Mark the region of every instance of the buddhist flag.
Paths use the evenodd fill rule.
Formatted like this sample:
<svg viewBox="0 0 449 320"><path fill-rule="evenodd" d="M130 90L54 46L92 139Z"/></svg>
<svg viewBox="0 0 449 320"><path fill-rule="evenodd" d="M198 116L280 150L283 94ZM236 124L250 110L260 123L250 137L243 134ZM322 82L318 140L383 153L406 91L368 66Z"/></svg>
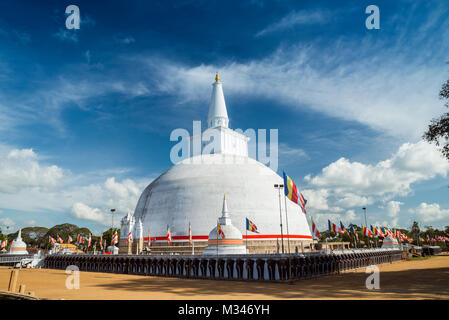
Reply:
<svg viewBox="0 0 449 320"><path fill-rule="evenodd" d="M3 240L5 241L2 241L1 246L1 248L3 248L7 246L7 240Z"/></svg>
<svg viewBox="0 0 449 320"><path fill-rule="evenodd" d="M167 225L167 240L169 244L171 244L172 238L170 230L169 225Z"/></svg>
<svg viewBox="0 0 449 320"><path fill-rule="evenodd" d="M132 235L132 231L130 231L127 238L127 243L128 243L133 240Z"/></svg>
<svg viewBox="0 0 449 320"><path fill-rule="evenodd" d="M258 229L257 231L257 226L251 221L247 218L246 219L246 230L257 233L259 233Z"/></svg>
<svg viewBox="0 0 449 320"><path fill-rule="evenodd" d="M189 243L192 244L193 244L192 232L191 229L191 225L189 222Z"/></svg>
<svg viewBox="0 0 449 320"><path fill-rule="evenodd" d="M103 243L102 234L100 237L100 250L103 250Z"/></svg>
<svg viewBox="0 0 449 320"><path fill-rule="evenodd" d="M92 237L91 239L91 234L89 234L88 243L88 247L92 246L91 245L91 243Z"/></svg>
<svg viewBox="0 0 449 320"><path fill-rule="evenodd" d="M364 226L362 227L364 236L373 237L373 235L369 229L366 227Z"/></svg>
<svg viewBox="0 0 449 320"><path fill-rule="evenodd" d="M287 176L284 171L283 173L284 181L284 188L285 196L293 202L299 205L301 208L304 214L306 214L306 210L305 208L307 201L299 190L296 185L289 176Z"/></svg>
<svg viewBox="0 0 449 320"><path fill-rule="evenodd" d="M63 239L58 235L57 236L58 241L61 245L63 243Z"/></svg>
<svg viewBox="0 0 449 320"><path fill-rule="evenodd" d="M118 235L116 230L112 238L112 243L114 246L117 242L118 244Z"/></svg>
<svg viewBox="0 0 449 320"><path fill-rule="evenodd" d="M359 240L357 231L355 230L354 225L351 224L350 230L355 236L358 242L358 240Z"/></svg>
<svg viewBox="0 0 449 320"><path fill-rule="evenodd" d="M330 232L332 232L336 233L336 225L329 220L328 221L328 227Z"/></svg>
<svg viewBox="0 0 449 320"><path fill-rule="evenodd" d="M69 243L70 244L73 240L71 236L69 234L68 236L67 243Z"/></svg>
<svg viewBox="0 0 449 320"><path fill-rule="evenodd" d="M316 238L321 239L321 236L318 229L317 228L313 220L312 221L312 236L313 234Z"/></svg>
<svg viewBox="0 0 449 320"><path fill-rule="evenodd" d="M344 226L340 220L340 227L338 228L338 232L340 235L344 235L346 231L345 227Z"/></svg>
<svg viewBox="0 0 449 320"><path fill-rule="evenodd" d="M222 229L220 224L218 222L217 224L217 233L223 240L225 237L225 235Z"/></svg>

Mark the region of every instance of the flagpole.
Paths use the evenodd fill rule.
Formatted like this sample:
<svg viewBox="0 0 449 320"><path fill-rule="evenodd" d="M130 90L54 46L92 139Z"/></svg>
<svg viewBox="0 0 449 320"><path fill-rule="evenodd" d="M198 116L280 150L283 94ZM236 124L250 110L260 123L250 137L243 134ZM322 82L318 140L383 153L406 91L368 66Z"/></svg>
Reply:
<svg viewBox="0 0 449 320"><path fill-rule="evenodd" d="M290 240L289 233L288 222L287 205L287 200L286 202L287 197L286 197L284 192L285 208L286 218L287 234L288 250L289 255L290 253Z"/></svg>
<svg viewBox="0 0 449 320"><path fill-rule="evenodd" d="M313 225L313 218L310 214L310 221L311 219L310 223L312 238L312 244L315 250L315 246L313 242L314 240Z"/></svg>
<svg viewBox="0 0 449 320"><path fill-rule="evenodd" d="M217 261L217 268L218 266L218 234L219 236L218 229L218 218L217 221L217 233L216 238L217 236L216 241L217 239L216 244Z"/></svg>
<svg viewBox="0 0 449 320"><path fill-rule="evenodd" d="M248 249L248 240L247 235L248 227L247 223L248 225L248 220L245 221L246 225L245 227L246 231L245 229L246 233L245 235L246 239L246 247L247 253L249 252ZM247 217L246 219L248 219Z"/></svg>
<svg viewBox="0 0 449 320"><path fill-rule="evenodd" d="M280 221L281 237L282 253L284 253L284 247L283 236L282 219L281 201L281 197L280 190L281 186L283 187L283 185L282 185L275 184L274 187L278 189L279 196L279 200L280 216Z"/></svg>

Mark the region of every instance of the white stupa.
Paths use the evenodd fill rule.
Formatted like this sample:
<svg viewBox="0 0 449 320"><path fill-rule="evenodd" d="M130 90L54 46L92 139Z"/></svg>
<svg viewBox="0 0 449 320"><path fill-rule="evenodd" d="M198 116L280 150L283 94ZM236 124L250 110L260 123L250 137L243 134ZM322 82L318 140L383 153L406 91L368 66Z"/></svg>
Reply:
<svg viewBox="0 0 449 320"><path fill-rule="evenodd" d="M399 245L398 241L395 238L388 236L383 239L382 246L381 248L386 249L399 249Z"/></svg>
<svg viewBox="0 0 449 320"><path fill-rule="evenodd" d="M21 233L21 229L19 229L18 235L11 245L8 253L11 254L21 255L22 254L28 254L28 252L26 249L26 243L22 240Z"/></svg>
<svg viewBox="0 0 449 320"><path fill-rule="evenodd" d="M204 250L202 254L205 255L210 255L237 254L246 254L246 246L244 245L242 233L235 227L232 224L227 205L225 196L223 200L222 216L218 219L218 223L222 231L223 235L218 234L217 229L218 225L213 228L208 237L208 246Z"/></svg>
<svg viewBox="0 0 449 320"><path fill-rule="evenodd" d="M266 243L272 252L276 247L276 241L280 241L281 235L279 216L279 199L278 190L274 188L274 184L283 184L283 178L270 168L255 159L248 157L248 137L229 128L229 120L221 82L217 74L215 81L212 85L212 94L207 117L207 128L202 133L203 137L213 129L217 136L218 146L209 154L197 155L178 162L148 185L141 195L133 215L129 214L121 220L120 253L127 253L126 238L130 230L137 232L135 222L142 220L143 235L147 235L151 230L151 236L155 243L171 248L177 248L173 245L167 246L167 226L169 226L173 242L184 242L188 245L190 222L194 242L205 245L209 238L209 232L217 223L216 213L221 211L220 204L224 193L232 200L230 207L234 227L245 235L246 217L250 217L257 226L260 233L248 233L248 242ZM289 235L291 241L313 241L306 217L297 204L287 200ZM284 229L283 238L287 241L284 200L282 200L283 221ZM195 146L194 140L198 136L191 134L190 147Z"/></svg>

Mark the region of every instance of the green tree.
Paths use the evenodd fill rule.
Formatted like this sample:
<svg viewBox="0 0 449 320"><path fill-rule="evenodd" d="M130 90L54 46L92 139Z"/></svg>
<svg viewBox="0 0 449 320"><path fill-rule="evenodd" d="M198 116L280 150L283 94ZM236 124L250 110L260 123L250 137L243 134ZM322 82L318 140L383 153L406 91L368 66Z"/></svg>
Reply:
<svg viewBox="0 0 449 320"><path fill-rule="evenodd" d="M442 138L445 142L441 150L442 154L449 160L449 142L448 144L449 136L449 112L445 112L441 117L432 119L428 127L427 131L423 134L423 139L430 143L435 143L438 147ZM439 95L440 99L445 100L445 106L449 108L449 79L443 85L440 91Z"/></svg>
<svg viewBox="0 0 449 320"><path fill-rule="evenodd" d="M106 240L106 246L107 246L111 245L112 237L116 230L119 238L120 238L120 229L114 228L109 228L109 229L103 232L102 237L103 235L103 240Z"/></svg>
<svg viewBox="0 0 449 320"><path fill-rule="evenodd" d="M413 243L417 244L420 232L419 226L417 221L414 221L411 228L409 237L412 237L413 239Z"/></svg>

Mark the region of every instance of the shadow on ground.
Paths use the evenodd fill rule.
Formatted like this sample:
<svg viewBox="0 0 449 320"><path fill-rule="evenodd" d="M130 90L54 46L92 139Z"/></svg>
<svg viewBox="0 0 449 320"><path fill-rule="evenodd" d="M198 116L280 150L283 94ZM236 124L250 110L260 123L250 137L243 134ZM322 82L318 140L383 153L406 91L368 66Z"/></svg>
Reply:
<svg viewBox="0 0 449 320"><path fill-rule="evenodd" d="M217 299L221 296L226 295L237 299L254 298L254 295L262 294L268 299L417 299L421 298L434 299L449 299L449 268L437 268L433 269L411 269L403 271L396 271L380 272L380 290L368 290L364 285L369 274L348 272L344 274L322 277L314 279L296 281L292 284L284 283L252 282L237 281L186 279L139 276L132 279L124 279L119 282L104 284L95 286L110 290L126 290L136 292L150 292L154 293L161 292L175 295L180 299L200 298L205 299Z"/></svg>

